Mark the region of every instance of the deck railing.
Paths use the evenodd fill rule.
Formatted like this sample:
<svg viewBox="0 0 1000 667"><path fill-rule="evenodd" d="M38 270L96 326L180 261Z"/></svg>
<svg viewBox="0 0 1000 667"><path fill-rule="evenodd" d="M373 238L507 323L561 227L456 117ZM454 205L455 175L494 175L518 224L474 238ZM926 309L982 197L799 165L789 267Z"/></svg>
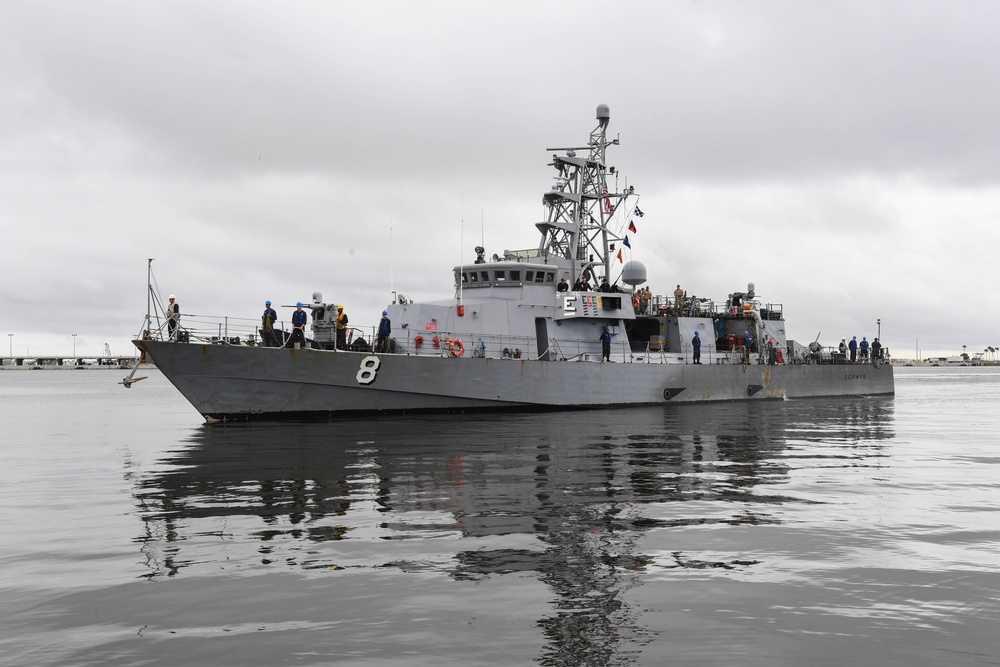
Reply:
<svg viewBox="0 0 1000 667"><path fill-rule="evenodd" d="M424 331L397 328L393 333L389 354L425 356L536 360L543 357L551 361L598 361L603 357L599 340L582 339L550 338L544 349L539 350L535 337L444 330ZM220 345L263 346L259 319L209 316L183 313L175 337L178 342ZM681 350L666 350L658 343L629 342L624 334L613 336L611 360L621 363L692 363L692 351L689 344L684 344ZM804 349L796 356L784 347L780 348L783 364L850 364L849 357L841 356L836 347L822 347L817 350ZM702 346L702 362L709 364L744 364L743 349L719 349L707 342ZM348 328L347 349L366 352L373 348L377 326ZM291 330L291 323L279 319L274 326L278 345L284 344ZM168 340L168 328L164 320L144 335L156 340ZM756 365L776 361L765 352L761 354L754 346L746 363ZM889 362L889 350L883 346L880 359L858 357L856 364ZM311 338L311 327L307 327L306 337L312 347L333 348L331 343L314 343Z"/></svg>

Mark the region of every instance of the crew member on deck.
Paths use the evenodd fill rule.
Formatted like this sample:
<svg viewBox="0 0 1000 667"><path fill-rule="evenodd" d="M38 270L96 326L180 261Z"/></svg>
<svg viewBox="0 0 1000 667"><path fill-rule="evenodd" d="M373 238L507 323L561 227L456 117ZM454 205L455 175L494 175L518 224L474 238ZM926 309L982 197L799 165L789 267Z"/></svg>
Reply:
<svg viewBox="0 0 1000 667"><path fill-rule="evenodd" d="M749 364L750 356L751 338L748 331L745 329L742 339L742 344L743 350L742 355L744 364Z"/></svg>
<svg viewBox="0 0 1000 667"><path fill-rule="evenodd" d="M261 327L262 339L263 346L277 346L274 329L274 324L277 318L276 312L271 306L271 301L266 299L265 308L262 315L262 323Z"/></svg>
<svg viewBox="0 0 1000 667"><path fill-rule="evenodd" d="M391 321L387 316L387 311L383 309L378 328L376 346L376 350L380 352L386 353L390 352Z"/></svg>
<svg viewBox="0 0 1000 667"><path fill-rule="evenodd" d="M307 321L307 316L303 308L302 302L297 302L295 311L292 316L292 333L286 345L289 348L294 348L296 343L299 343L300 348L304 348L306 343L304 331Z"/></svg>
<svg viewBox="0 0 1000 667"><path fill-rule="evenodd" d="M338 349L346 349L346 335L347 331L348 317L344 311L344 305L338 305L336 319L336 336Z"/></svg>
<svg viewBox="0 0 1000 667"><path fill-rule="evenodd" d="M682 304L682 300L684 295L684 291L683 291L678 283L674 292L675 302L675 308L680 308Z"/></svg>
<svg viewBox="0 0 1000 667"><path fill-rule="evenodd" d="M602 363L607 360L610 364L611 338L610 327L606 325L599 339L602 345Z"/></svg>
<svg viewBox="0 0 1000 667"><path fill-rule="evenodd" d="M856 336L852 336L852 340L848 345L850 353L850 360L853 365L856 362L858 345L856 338Z"/></svg>
<svg viewBox="0 0 1000 667"><path fill-rule="evenodd" d="M180 319L179 305L176 301L174 294L169 294L169 303L166 309L166 313L168 320L168 337L170 341L176 341L176 333Z"/></svg>
<svg viewBox="0 0 1000 667"><path fill-rule="evenodd" d="M693 364L701 364L700 358L701 352L701 341L700 336L698 331L695 331L691 342L692 346L693 355Z"/></svg>
<svg viewBox="0 0 1000 667"><path fill-rule="evenodd" d="M648 313L648 306L651 298L651 294L647 286L638 290L637 295L639 299L639 310L642 315Z"/></svg>
<svg viewBox="0 0 1000 667"><path fill-rule="evenodd" d="M557 286L557 292L568 292L570 287L566 278L562 278Z"/></svg>

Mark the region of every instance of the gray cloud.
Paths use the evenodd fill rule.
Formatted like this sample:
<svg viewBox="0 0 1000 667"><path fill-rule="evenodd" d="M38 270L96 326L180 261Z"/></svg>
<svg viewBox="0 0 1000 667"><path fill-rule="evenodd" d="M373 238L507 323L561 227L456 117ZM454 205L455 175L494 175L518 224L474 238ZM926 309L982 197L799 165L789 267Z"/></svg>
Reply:
<svg viewBox="0 0 1000 667"><path fill-rule="evenodd" d="M790 2L516 3L507 11L466 3L347 5L336 3L5 3L0 10L0 88L0 220L8 253L0 289L4 328L37 349L65 345L71 332L96 350L109 340L124 349L145 308L145 258L152 256L159 283L193 313L255 315L263 297L287 304L318 289L354 308L353 322L374 321L393 289L424 299L451 295L451 268L484 238L491 252L538 245L533 223L541 218L540 195L550 184L544 148L581 142L592 127L596 104L609 103L622 144L611 159L644 195L634 257L650 265L654 291L680 282L696 293L721 298L753 279L764 294L785 304L794 338L850 335L882 318L886 342L946 352L996 339L988 320L973 317L958 330L927 315L930 304L969 302L997 311L991 250L998 244L997 129L998 7L990 3L916 2L819 5Z"/></svg>

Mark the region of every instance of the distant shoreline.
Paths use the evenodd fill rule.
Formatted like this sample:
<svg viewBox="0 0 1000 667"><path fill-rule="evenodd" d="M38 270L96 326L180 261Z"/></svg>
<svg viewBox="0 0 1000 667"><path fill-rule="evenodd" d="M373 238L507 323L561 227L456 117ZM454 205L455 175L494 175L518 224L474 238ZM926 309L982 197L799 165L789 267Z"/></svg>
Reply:
<svg viewBox="0 0 1000 667"><path fill-rule="evenodd" d="M0 371L20 371L41 370L50 371L54 370L58 371L79 370L114 370L131 369L135 362L127 364L121 364L117 363L100 365L96 364L65 364L61 365L55 364L25 364L21 365L9 364L0 365ZM152 364L141 364L141 367L156 367Z"/></svg>

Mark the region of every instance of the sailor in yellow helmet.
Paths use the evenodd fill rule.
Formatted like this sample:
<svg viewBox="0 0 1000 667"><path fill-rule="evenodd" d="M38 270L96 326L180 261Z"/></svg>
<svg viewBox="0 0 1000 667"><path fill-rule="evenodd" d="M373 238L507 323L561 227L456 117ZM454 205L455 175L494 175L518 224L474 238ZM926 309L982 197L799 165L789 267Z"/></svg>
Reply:
<svg viewBox="0 0 1000 667"><path fill-rule="evenodd" d="M338 349L345 349L347 344L346 339L348 320L348 316L344 311L344 307L342 304L337 306L336 325L336 331L337 345Z"/></svg>

